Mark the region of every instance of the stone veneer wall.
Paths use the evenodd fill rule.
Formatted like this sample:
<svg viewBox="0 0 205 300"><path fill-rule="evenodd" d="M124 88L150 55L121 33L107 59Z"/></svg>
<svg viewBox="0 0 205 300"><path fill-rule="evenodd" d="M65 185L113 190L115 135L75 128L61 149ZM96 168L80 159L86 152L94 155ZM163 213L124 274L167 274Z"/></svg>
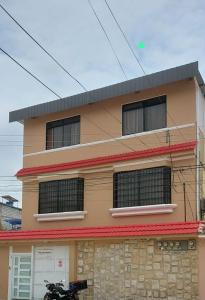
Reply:
<svg viewBox="0 0 205 300"><path fill-rule="evenodd" d="M77 271L78 279L87 279L89 287L88 290L81 292L81 299L86 300L143 300L147 299L186 300L198 300L198 270L197 266L198 254L197 250L182 250L178 251L170 250L161 250L157 247L154 239L146 240L130 239L130 240L106 242L84 241L78 242L77 251L78 258Z"/></svg>

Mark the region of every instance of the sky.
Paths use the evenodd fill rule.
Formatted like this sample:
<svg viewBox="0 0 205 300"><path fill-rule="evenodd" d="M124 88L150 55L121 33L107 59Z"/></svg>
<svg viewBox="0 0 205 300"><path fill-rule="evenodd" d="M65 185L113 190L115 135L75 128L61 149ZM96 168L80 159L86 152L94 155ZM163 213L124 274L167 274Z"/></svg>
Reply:
<svg viewBox="0 0 205 300"><path fill-rule="evenodd" d="M125 80L124 76L100 26L89 5L87 0L0 0L0 2L19 23L30 33L73 75L89 90L116 83ZM199 67L201 74L205 79L205 0L199 0L113 0L107 0L147 74L199 60ZM19 123L9 123L8 118L10 111L57 99L54 95L27 74L0 51L0 167L0 196L8 194L21 200L21 184L15 179L14 175L22 166L23 125ZM0 8L0 46L62 97L64 97L82 92L82 88L55 64ZM110 39L124 69L128 79L143 76L142 71L126 44L107 7L104 0L91 0L94 7ZM144 48L138 48L140 42L144 42Z"/></svg>

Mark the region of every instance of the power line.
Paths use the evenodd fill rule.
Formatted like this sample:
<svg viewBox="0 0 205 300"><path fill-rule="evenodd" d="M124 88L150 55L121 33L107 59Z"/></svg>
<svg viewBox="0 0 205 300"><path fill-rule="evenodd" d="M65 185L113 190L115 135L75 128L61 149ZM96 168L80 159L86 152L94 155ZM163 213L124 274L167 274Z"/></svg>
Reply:
<svg viewBox="0 0 205 300"><path fill-rule="evenodd" d="M88 91L87 90L83 84L67 70L53 55L40 44L40 42L38 42L24 27L9 13L0 3L0 8L18 25L35 43L53 60L61 69L75 81L79 84L84 91Z"/></svg>
<svg viewBox="0 0 205 300"><path fill-rule="evenodd" d="M179 172L183 171L181 172L188 170L201 168L205 168L205 164L201 164L203 165L185 165L177 167L173 167L173 168L172 172L176 172L181 171ZM5 180L8 180L6 179L4 178L15 178L17 176L13 175L0 175L0 178L2 178ZM65 172L66 173L61 172L63 173L57 173L57 175L67 175L65 176L69 175L69 174ZM53 176L57 177L56 176L56 174L50 174L46 176L50 177ZM149 162L156 162L158 161L154 159L150 159ZM36 176L40 176L37 174L38 175L34 174L36 175L30 174L32 175L25 175L27 176L31 176L29 177ZM11 180L9 179L8 179L9 182ZM12 180L16 181L14 179ZM103 178L105 178L104 176ZM1 179L0 180L1 182Z"/></svg>
<svg viewBox="0 0 205 300"><path fill-rule="evenodd" d="M123 72L125 79L128 79L123 67L115 50L109 37L107 33L98 16L90 0L88 0L88 2L94 14L97 19L100 26L106 37L109 44L116 59L119 65L122 72Z"/></svg>
<svg viewBox="0 0 205 300"><path fill-rule="evenodd" d="M205 168L205 164L200 164L202 165L185 165L177 167L173 167L173 168L172 172L176 172L180 171L181 172L193 169L204 168ZM0 175L0 178L2 178L6 181L10 181L10 179L4 179L7 178L15 178L15 175ZM63 173L58 173L57 175L67 175L65 176L69 175L69 174L65 172L66 173L61 172ZM53 176L55 176L56 178L56 174L50 174L46 176L50 177ZM157 162L157 160L152 159L150 160L148 161L150 162ZM30 174L32 175L26 175L29 176L38 176L40 175L36 175ZM17 180L13 179L11 180L15 181ZM3 180L1 179L0 179L0 181ZM107 177L102 177L105 178ZM102 178L101 176L100 178Z"/></svg>
<svg viewBox="0 0 205 300"><path fill-rule="evenodd" d="M39 141L42 139L38 139L38 141L33 141L29 143L31 144L25 145L24 146L23 141L0 141L0 147L3 146L7 146L9 147L16 146L33 147L31 146L35 144L40 142ZM147 147L148 145L150 146L165 145L165 142L159 140L156 142L152 142L146 143ZM70 145L64 147L69 147L80 145L84 145L92 143L93 142L86 142L82 144L81 144ZM56 140L54 141L57 143L59 143L63 141L61 140ZM172 142L178 142L178 140L176 139L172 139ZM114 139L119 140L119 138L117 137L111 137ZM2 144L1 144L1 142L10 143L12 144ZM65 148L63 147L58 147L58 149L60 149ZM187 141L191 141L194 139L190 139ZM63 140L65 142L71 140ZM101 142L101 140L100 140L94 142ZM156 134L154 135L159 138ZM18 144L13 144L14 143L20 143ZM140 138L138 137L137 137L138 139ZM44 141L44 139L41 140ZM83 136L82 134L81 136ZM57 149L56 147L55 149ZM134 137L133 138L134 140Z"/></svg>
<svg viewBox="0 0 205 300"><path fill-rule="evenodd" d="M46 88L56 96L60 99L63 98L55 92L44 83L36 76L27 69L22 65L15 59L13 57L0 47L0 50L6 55L14 62L26 72L36 80L42 85Z"/></svg>
<svg viewBox="0 0 205 300"><path fill-rule="evenodd" d="M97 178L99 179L91 178L86 178L85 176L86 186L95 185L108 184L112 184L113 182L113 177L111 176L106 176L108 177ZM22 186L20 183L19 185L17 180L15 180L14 183L8 182L8 184L6 185L0 185L0 189L5 188L12 187L21 188ZM175 184L173 185L182 185L184 182L189 185L192 186L195 184L195 180L186 180L183 175L183 183L180 178L179 181L175 181ZM25 190L36 190L36 186L35 188L36 183L29 182L27 183L26 181L27 187L26 185ZM205 182L204 180L202 180L198 183L202 184ZM194 194L194 190L190 187L190 190L191 188ZM52 177L52 174L51 176L48 177ZM181 172L180 175L182 175ZM159 185L162 186L164 185Z"/></svg>
<svg viewBox="0 0 205 300"><path fill-rule="evenodd" d="M122 29L113 12L107 1L108 0L104 0L108 8L116 23L122 34L125 39L126 43L127 41L128 46L132 52L137 61L141 68L144 74L146 75L146 74L143 67L135 53L126 35ZM175 124L176 124L174 120L168 111L167 109L167 113L170 118L173 122ZM183 134L181 132L182 137L184 138ZM148 80L150 79L148 76Z"/></svg>
<svg viewBox="0 0 205 300"><path fill-rule="evenodd" d="M104 0L112 16L116 23L124 38L130 50L135 58L135 59L140 67L144 75L146 75L146 73L139 59L136 55L126 35L119 23L114 14L110 6L107 1L108 0Z"/></svg>
<svg viewBox="0 0 205 300"><path fill-rule="evenodd" d="M105 133L111 135L101 127L99 126L95 123L90 120L89 121L99 128L105 132ZM132 148L127 145L126 145L122 142L120 141L122 144L130 149L134 150L136 150ZM116 118L119 122L120 120ZM114 115L111 116L116 117ZM106 108L105 110L107 111Z"/></svg>
<svg viewBox="0 0 205 300"><path fill-rule="evenodd" d="M115 21L117 25L124 37L129 47L136 59L142 70L144 74L146 74L142 65L139 60L135 54L135 52L134 52L132 47L129 42L129 41L126 36L126 35L122 29L113 12L111 9L111 8L106 0L105 1L105 2L107 6ZM173 122L175 124L176 124L174 120L168 111L167 112L167 113L170 118ZM185 138L183 134L181 132L182 137ZM150 80L149 76L148 79L149 80Z"/></svg>
<svg viewBox="0 0 205 300"><path fill-rule="evenodd" d="M28 32L4 7L0 4L0 6L9 17L26 33L38 46L58 64L63 70L67 72L69 76L70 76L75 80L86 90L85 88L77 79L73 78L71 74L60 64L36 39L34 39L32 35L28 33ZM116 52L113 47L111 41L96 12L90 0L88 0L88 2L100 25L108 41L117 60L125 77L127 78L123 68L118 57ZM143 72L145 75L145 72L142 66L134 52L131 45L130 45L129 41L126 36L115 16L111 8L106 0L105 1L105 2L118 27L123 35L130 49L135 57ZM32 74L30 73L29 73L30 75Z"/></svg>

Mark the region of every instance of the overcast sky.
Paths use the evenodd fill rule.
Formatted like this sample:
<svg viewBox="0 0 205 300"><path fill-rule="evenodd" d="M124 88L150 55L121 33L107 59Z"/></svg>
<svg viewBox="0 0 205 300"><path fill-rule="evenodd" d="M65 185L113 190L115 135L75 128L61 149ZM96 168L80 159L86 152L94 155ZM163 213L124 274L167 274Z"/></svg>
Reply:
<svg viewBox="0 0 205 300"><path fill-rule="evenodd" d="M1 4L49 51L75 76L90 90L96 88L123 81L124 77L105 37L93 13L86 0L0 0ZM107 0L141 61L146 73L150 73L198 60L201 73L205 78L205 0ZM0 52L0 99L1 103L0 120L0 195L9 194L21 199L20 184L11 177L6 178L1 176L13 176L22 166L22 125L18 123L8 123L8 115L9 111L55 99L55 96L13 63L10 59ZM36 75L45 83L63 97L81 92L81 88L60 69L34 43L0 8L0 47L6 51ZM122 37L103 0L91 0L109 36L129 79L143 75L139 67ZM145 47L141 50L138 46L139 42L144 42ZM15 190L19 190L18 194Z"/></svg>

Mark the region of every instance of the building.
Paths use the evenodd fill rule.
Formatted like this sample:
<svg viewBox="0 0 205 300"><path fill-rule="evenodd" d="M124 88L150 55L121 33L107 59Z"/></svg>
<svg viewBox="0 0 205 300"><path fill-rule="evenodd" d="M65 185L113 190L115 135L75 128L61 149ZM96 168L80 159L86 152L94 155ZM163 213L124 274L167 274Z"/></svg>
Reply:
<svg viewBox="0 0 205 300"><path fill-rule="evenodd" d="M42 299L45 292L44 279L51 281L65 280L88 279L89 288L82 293L81 299L130 299L205 300L204 274L205 262L204 185L204 119L205 113L204 84L196 62L66 98L21 109L10 113L10 122L18 121L24 125L24 143L32 147L24 147L23 160L23 168L17 172L17 177L23 184L22 231L0 232L0 264L3 276L0 281L0 299Z"/></svg>
<svg viewBox="0 0 205 300"><path fill-rule="evenodd" d="M0 203L0 226L1 230L7 230L16 229L20 229L21 227L21 209L13 204L18 202L18 200L9 195L4 195L3 197L2 195L2 200Z"/></svg>

